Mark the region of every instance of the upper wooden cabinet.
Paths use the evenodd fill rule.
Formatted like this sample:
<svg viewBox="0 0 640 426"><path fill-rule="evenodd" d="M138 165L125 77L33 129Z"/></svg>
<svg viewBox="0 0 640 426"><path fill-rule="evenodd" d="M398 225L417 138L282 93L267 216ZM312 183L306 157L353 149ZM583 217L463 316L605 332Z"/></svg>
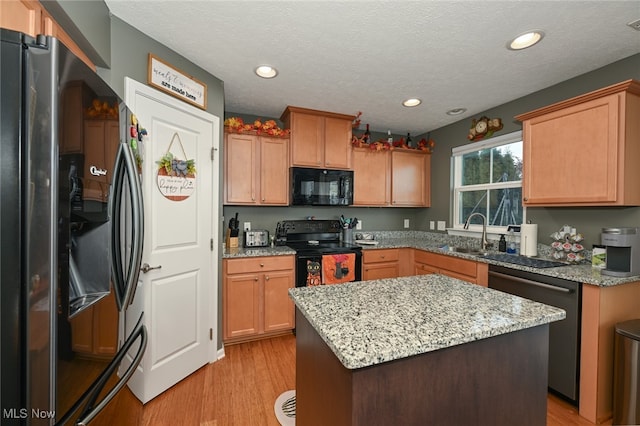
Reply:
<svg viewBox="0 0 640 426"><path fill-rule="evenodd" d="M430 164L431 156L424 151L396 149L392 151L373 151L367 148L353 148L354 176L354 205L367 206L424 207L430 207Z"/></svg>
<svg viewBox="0 0 640 426"><path fill-rule="evenodd" d="M640 119L640 82L633 79L515 117L523 123L523 203L532 206L593 206L640 205Z"/></svg>
<svg viewBox="0 0 640 426"><path fill-rule="evenodd" d="M24 33L34 37L42 32L42 13L43 9L38 1L24 0L2 0L0 3L0 27Z"/></svg>
<svg viewBox="0 0 640 426"><path fill-rule="evenodd" d="M319 111L303 108L288 106L281 117L285 127L291 129L291 166L319 168L352 169L352 152L351 145L353 116L328 112Z"/></svg>
<svg viewBox="0 0 640 426"><path fill-rule="evenodd" d="M396 150L391 151L391 205L399 207L430 207L430 175L431 155L423 151L405 150Z"/></svg>
<svg viewBox="0 0 640 426"><path fill-rule="evenodd" d="M248 134L241 134L227 133L225 139L224 204L247 205L289 205L289 169L288 165L289 139L285 138L266 137Z"/></svg>
<svg viewBox="0 0 640 426"><path fill-rule="evenodd" d="M354 191L354 205L365 206L387 206L390 204L391 166L391 158L388 151L382 152L373 151L367 148L353 148Z"/></svg>
<svg viewBox="0 0 640 426"><path fill-rule="evenodd" d="M34 37L39 34L49 35L58 39L77 56L91 68L95 71L96 67L88 57L62 28L53 19L41 5L39 1L25 0L0 0L0 27L24 33Z"/></svg>

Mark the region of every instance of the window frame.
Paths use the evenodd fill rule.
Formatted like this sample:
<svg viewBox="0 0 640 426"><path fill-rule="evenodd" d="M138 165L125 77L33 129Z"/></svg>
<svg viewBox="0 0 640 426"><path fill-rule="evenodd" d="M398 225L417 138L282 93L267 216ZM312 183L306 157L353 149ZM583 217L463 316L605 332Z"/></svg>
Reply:
<svg viewBox="0 0 640 426"><path fill-rule="evenodd" d="M449 234L460 235L472 235L481 233L483 226L476 224L470 224L469 229L465 230L463 226L464 222L460 220L459 213L459 196L462 187L461 183L462 177L459 172L462 168L462 159L463 155L514 143L518 142L522 142L522 131L517 131L511 133L488 139L483 141L475 142L452 148L450 175L451 186L450 199L450 217L452 226L449 230ZM513 181L494 183L470 185L463 186L467 190L488 190L510 188L522 188L522 180L518 181ZM486 230L488 234L496 236L507 233L507 226L494 226L487 224ZM521 203L522 209L522 223L526 223L526 206Z"/></svg>

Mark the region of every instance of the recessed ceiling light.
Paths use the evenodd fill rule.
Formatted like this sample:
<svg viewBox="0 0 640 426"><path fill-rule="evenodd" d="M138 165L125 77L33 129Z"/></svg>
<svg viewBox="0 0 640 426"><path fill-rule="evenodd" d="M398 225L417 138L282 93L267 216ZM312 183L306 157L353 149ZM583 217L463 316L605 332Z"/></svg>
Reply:
<svg viewBox="0 0 640 426"><path fill-rule="evenodd" d="M446 114L452 116L459 115L465 112L466 112L466 108L455 108L446 112Z"/></svg>
<svg viewBox="0 0 640 426"><path fill-rule="evenodd" d="M513 39L507 46L509 50L521 50L532 46L536 44L541 41L544 36L544 32L538 30L534 30L522 34Z"/></svg>
<svg viewBox="0 0 640 426"><path fill-rule="evenodd" d="M268 79L276 77L278 73L276 69L270 66L266 65L263 65L256 68L255 73L260 77Z"/></svg>
<svg viewBox="0 0 640 426"><path fill-rule="evenodd" d="M413 107L418 106L422 102L420 99L416 98L411 98L406 100L405 100L401 103L406 107Z"/></svg>

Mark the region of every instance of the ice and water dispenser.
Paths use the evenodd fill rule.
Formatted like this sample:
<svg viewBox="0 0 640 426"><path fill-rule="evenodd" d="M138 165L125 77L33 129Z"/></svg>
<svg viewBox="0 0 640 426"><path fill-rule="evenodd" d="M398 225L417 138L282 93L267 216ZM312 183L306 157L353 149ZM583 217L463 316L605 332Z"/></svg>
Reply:
<svg viewBox="0 0 640 426"><path fill-rule="evenodd" d="M640 228L634 227L621 227L619 228L603 228L601 235L601 244L606 247L606 267L600 272L604 275L608 275L618 277L627 277L636 275L640 275Z"/></svg>

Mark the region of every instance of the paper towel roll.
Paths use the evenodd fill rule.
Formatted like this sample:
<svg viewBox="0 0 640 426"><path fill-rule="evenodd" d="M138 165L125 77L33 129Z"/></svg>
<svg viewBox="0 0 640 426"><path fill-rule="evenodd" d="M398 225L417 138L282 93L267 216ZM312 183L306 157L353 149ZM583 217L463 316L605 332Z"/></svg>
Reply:
<svg viewBox="0 0 640 426"><path fill-rule="evenodd" d="M537 256L537 244L538 224L521 224L520 237L521 237L520 244L520 254L526 256L532 257L533 256Z"/></svg>

